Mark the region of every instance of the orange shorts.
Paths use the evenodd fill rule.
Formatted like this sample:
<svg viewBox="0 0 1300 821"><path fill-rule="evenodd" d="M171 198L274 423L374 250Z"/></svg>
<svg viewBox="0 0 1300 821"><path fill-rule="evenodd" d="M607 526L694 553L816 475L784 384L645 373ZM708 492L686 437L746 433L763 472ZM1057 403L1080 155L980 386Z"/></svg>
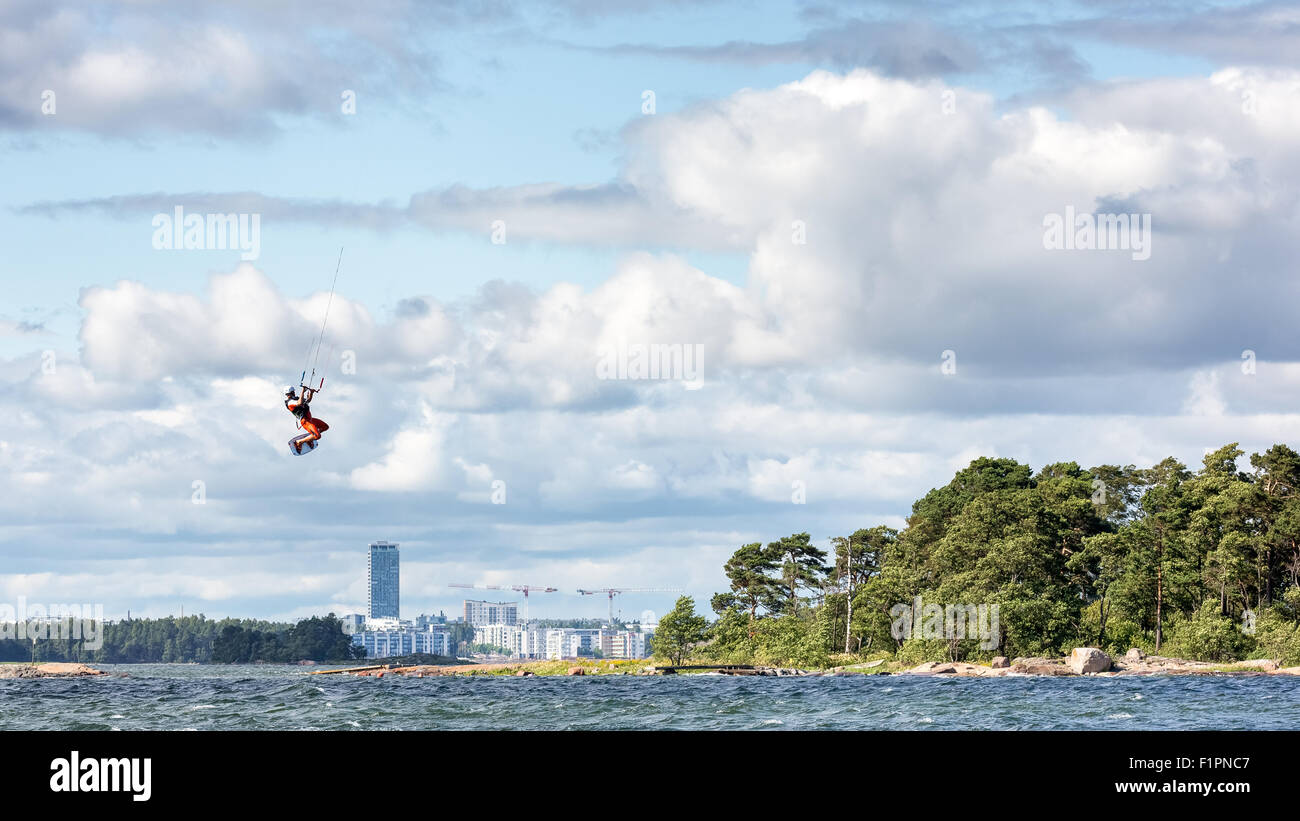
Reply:
<svg viewBox="0 0 1300 821"><path fill-rule="evenodd" d="M303 428L309 432L318 436L329 429L329 426L321 420L316 418L310 418L301 421Z"/></svg>

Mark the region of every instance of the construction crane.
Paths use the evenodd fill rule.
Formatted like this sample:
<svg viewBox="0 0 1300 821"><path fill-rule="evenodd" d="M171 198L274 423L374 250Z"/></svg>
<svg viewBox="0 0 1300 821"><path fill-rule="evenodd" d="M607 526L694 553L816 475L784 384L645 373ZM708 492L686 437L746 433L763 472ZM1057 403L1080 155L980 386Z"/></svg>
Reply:
<svg viewBox="0 0 1300 821"><path fill-rule="evenodd" d="M454 588L507 591L522 592L524 597L524 606L523 621L528 622L528 600L530 592L550 593L559 592L557 588L548 586L526 585L483 585L459 583L452 583L447 586Z"/></svg>
<svg viewBox="0 0 1300 821"><path fill-rule="evenodd" d="M600 588L591 590L583 589L576 590L580 595L594 595L602 592L608 596L609 604L609 625L613 627L613 600L616 595L624 593L680 593L685 592L679 589L649 588Z"/></svg>

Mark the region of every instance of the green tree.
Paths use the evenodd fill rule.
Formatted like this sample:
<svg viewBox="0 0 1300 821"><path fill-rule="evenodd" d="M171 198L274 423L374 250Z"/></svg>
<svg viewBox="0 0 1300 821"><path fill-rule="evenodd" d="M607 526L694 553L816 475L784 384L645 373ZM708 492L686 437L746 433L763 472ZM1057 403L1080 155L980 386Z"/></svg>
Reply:
<svg viewBox="0 0 1300 821"><path fill-rule="evenodd" d="M797 617L800 599L799 594L800 589L819 589L824 578L830 568L826 567L827 552L812 545L810 534L805 532L785 537L776 542L769 543L764 551L772 563L778 565L783 599L780 606L781 612Z"/></svg>
<svg viewBox="0 0 1300 821"><path fill-rule="evenodd" d="M1253 454L1250 461L1255 470L1256 485L1262 497L1257 509L1263 528L1258 566L1258 585L1261 605L1273 604L1276 585L1289 574L1292 585L1300 582L1300 509L1297 498L1300 494L1300 454L1285 445L1275 445L1262 454Z"/></svg>
<svg viewBox="0 0 1300 821"><path fill-rule="evenodd" d="M1186 467L1170 456L1147 471L1147 489L1142 498L1141 505L1143 513L1140 523L1147 537L1145 543L1153 554L1152 565L1155 576L1155 612L1154 616L1155 650L1159 653L1163 638L1164 606L1165 598L1174 585L1185 580L1186 557L1181 550L1183 531L1188 515L1188 497L1183 486L1189 476Z"/></svg>
<svg viewBox="0 0 1300 821"><path fill-rule="evenodd" d="M740 547L726 563L723 569L729 580L733 598L722 600L721 604L724 608L734 604L744 608L749 614L751 622L758 617L759 609L774 610L780 607L779 582L770 575L776 570L777 563L770 551L765 550L759 542Z"/></svg>
<svg viewBox="0 0 1300 821"><path fill-rule="evenodd" d="M693 646L704 641L706 637L707 620L703 617L695 615L695 606L693 598L685 595L677 599L674 609L660 620L654 636L654 647L657 654L669 659L675 665L680 665Z"/></svg>

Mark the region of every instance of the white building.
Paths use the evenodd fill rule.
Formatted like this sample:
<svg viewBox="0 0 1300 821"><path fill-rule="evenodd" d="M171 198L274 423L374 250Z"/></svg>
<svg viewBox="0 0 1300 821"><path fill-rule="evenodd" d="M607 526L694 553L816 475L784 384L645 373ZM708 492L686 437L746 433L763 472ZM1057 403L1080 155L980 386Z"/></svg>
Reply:
<svg viewBox="0 0 1300 821"><path fill-rule="evenodd" d="M547 630L542 628L529 628L521 630L520 641L520 656L524 658L539 659L547 658Z"/></svg>
<svg viewBox="0 0 1300 821"><path fill-rule="evenodd" d="M602 636L601 648L604 655L609 658L628 659L643 659L649 657L647 637L644 633L620 631L612 632Z"/></svg>
<svg viewBox="0 0 1300 821"><path fill-rule="evenodd" d="M475 627L474 644L487 644L502 648L518 658L526 659L559 658L548 654L547 643L548 635L557 631L551 629L505 624L493 624Z"/></svg>
<svg viewBox="0 0 1300 821"><path fill-rule="evenodd" d="M450 631L444 628L419 631L412 629L384 630L367 630L353 634L352 639L353 644L365 648L367 658L383 658L415 654L417 653L444 656L454 656L455 652Z"/></svg>
<svg viewBox="0 0 1300 821"><path fill-rule="evenodd" d="M597 652L605 658L630 659L648 658L649 654L647 634L604 629L550 628L523 627L518 625L492 624L475 628L473 643L498 647L515 657L529 659L558 659L596 656Z"/></svg>
<svg viewBox="0 0 1300 821"><path fill-rule="evenodd" d="M648 658L649 654L647 636L642 633L604 629L567 629L548 629L546 639L546 657L551 659L585 657L595 655L597 650L605 658L634 659Z"/></svg>
<svg viewBox="0 0 1300 821"><path fill-rule="evenodd" d="M476 627L492 625L518 625L518 604L514 602L494 602L471 600L464 600L464 619L467 624Z"/></svg>
<svg viewBox="0 0 1300 821"><path fill-rule="evenodd" d="M474 633L474 644L489 645L501 648L509 655L520 656L522 648L522 634L524 630L517 625L501 624L491 624L476 627Z"/></svg>

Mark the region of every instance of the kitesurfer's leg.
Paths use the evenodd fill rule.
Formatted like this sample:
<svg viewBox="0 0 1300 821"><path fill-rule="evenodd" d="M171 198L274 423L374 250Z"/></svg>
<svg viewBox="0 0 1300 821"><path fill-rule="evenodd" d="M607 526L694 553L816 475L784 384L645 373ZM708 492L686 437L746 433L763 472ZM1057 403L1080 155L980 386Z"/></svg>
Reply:
<svg viewBox="0 0 1300 821"><path fill-rule="evenodd" d="M322 428L317 426L324 424L315 419L306 419L302 421L302 428L307 431L309 435L302 437L299 449L301 449L301 444L305 444L312 441L319 440L321 437Z"/></svg>

